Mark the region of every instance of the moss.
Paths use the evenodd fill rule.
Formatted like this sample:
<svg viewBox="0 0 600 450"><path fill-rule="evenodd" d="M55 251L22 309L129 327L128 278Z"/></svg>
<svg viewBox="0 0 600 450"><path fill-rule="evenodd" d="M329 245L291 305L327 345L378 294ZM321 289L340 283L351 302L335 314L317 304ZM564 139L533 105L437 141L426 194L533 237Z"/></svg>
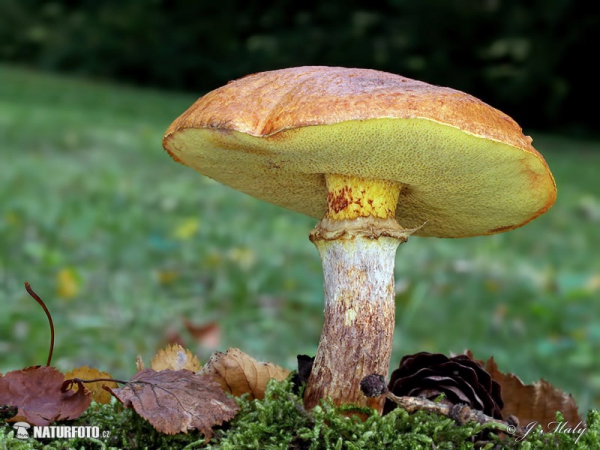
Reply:
<svg viewBox="0 0 600 450"><path fill-rule="evenodd" d="M215 429L215 437L206 445L202 435L196 432L171 436L158 433L132 410L124 410L118 402L107 405L93 404L83 416L68 425L87 425L98 426L101 432L110 432L108 439L17 440L10 424L0 425L0 450L9 449L25 450L36 449L124 449L144 448L179 449L183 448L238 449L248 448L309 450L330 449L350 450L391 448L398 449L491 449L502 448L523 450L548 449L585 449L600 448L600 411L590 411L587 418L587 430L584 434L554 433L541 434L538 429L534 430L520 443L511 438L501 439L481 425L470 424L458 427L452 419L423 412L409 414L399 408L382 418L367 409L337 408L325 401L310 412L304 410L300 396L293 394L291 383L270 381L264 401L237 399L241 411L230 423ZM359 420L354 413L362 414L367 420Z"/></svg>
<svg viewBox="0 0 600 450"><path fill-rule="evenodd" d="M292 394L288 382L278 383L271 382L263 401L240 401L241 411L231 423L230 428L211 443L212 448L219 449L253 448L286 449L379 449L383 448L406 449L447 449L496 448L535 449L557 448L562 449L581 449L600 448L600 411L590 411L587 422L587 431L577 440L579 434L557 433L542 434L534 430L522 441L518 442L511 438L501 439L483 426L476 424L457 426L454 421L446 417L424 412L410 414L398 408L383 418L368 410L358 410L350 408L336 408L325 402L308 413L304 410L300 397ZM363 413L367 418L363 421L346 415L353 412ZM563 418L557 416L558 422Z"/></svg>
<svg viewBox="0 0 600 450"><path fill-rule="evenodd" d="M347 408L338 409L326 402L313 409L310 414L303 409L300 397L292 394L286 383L271 383L264 401L241 402L242 412L232 421L230 430L214 443L214 447L225 449L248 448L349 449L374 449L389 448L406 449L431 448L434 443L439 449L448 448L470 448L466 441L481 431L481 427L475 426L457 427L451 419L422 413L411 415L399 409L381 418L370 410ZM359 413L367 416L366 420L359 419L356 415L347 417L353 413Z"/></svg>

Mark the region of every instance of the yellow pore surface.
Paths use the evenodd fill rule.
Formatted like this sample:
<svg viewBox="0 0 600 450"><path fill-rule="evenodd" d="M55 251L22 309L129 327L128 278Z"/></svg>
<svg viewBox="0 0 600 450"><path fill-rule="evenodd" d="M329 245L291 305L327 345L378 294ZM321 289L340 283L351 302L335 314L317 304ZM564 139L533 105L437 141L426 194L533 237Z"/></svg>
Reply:
<svg viewBox="0 0 600 450"><path fill-rule="evenodd" d="M394 215L403 228L416 228L426 224L413 234L422 236L461 237L492 234L516 228L543 213L553 204L556 194L554 180L544 160L539 154L502 142L468 133L456 127L421 118L382 118L364 120L351 120L329 125L316 125L284 130L268 136L256 136L236 131L218 128L184 128L167 135L164 141L165 147L176 160L211 178L262 200L320 219L326 215L328 200L325 175L334 174L371 180L386 180L402 186ZM390 210L379 214L386 216L394 207L385 206Z"/></svg>

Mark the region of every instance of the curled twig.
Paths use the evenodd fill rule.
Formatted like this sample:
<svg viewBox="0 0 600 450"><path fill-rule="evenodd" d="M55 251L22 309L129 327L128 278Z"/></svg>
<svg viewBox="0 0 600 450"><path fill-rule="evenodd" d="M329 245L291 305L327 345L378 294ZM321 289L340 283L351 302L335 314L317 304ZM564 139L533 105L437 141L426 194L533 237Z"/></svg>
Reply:
<svg viewBox="0 0 600 450"><path fill-rule="evenodd" d="M54 337L55 335L53 321L50 313L44 302L42 300L32 288L28 282L25 282L25 286L26 290L33 299L37 301L37 302L43 309L47 316L50 328L51 333L49 353L47 361L46 366L50 366L53 353L54 345Z"/></svg>

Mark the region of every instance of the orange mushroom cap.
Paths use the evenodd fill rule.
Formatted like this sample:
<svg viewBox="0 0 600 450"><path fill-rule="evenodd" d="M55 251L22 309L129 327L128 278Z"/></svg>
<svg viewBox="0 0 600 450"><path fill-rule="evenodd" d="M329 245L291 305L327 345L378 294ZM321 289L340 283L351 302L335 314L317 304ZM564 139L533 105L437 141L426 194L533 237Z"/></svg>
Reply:
<svg viewBox="0 0 600 450"><path fill-rule="evenodd" d="M519 227L548 210L556 199L556 185L547 164L515 121L500 111L465 93L374 70L331 67L299 67L254 74L229 83L199 99L167 129L162 144L174 159L218 181L255 197L319 219L325 215L327 204L325 173L368 179L393 181L402 184L395 218L405 228L420 228L413 233L418 236L461 237L492 234Z"/></svg>

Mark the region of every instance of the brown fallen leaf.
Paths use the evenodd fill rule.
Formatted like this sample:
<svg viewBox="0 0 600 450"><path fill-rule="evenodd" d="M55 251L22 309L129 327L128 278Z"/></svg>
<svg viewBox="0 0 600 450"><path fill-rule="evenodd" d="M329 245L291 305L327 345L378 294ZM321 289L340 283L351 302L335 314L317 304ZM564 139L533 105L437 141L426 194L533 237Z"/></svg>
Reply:
<svg viewBox="0 0 600 450"><path fill-rule="evenodd" d="M110 393L103 389L103 386L107 386L113 388L117 388L118 386L117 382L105 381L100 382L85 383L86 388L92 393L92 399L96 402L102 404L106 404L110 403L111 396ZM105 379L112 378L112 376L105 372L101 372L95 368L90 368L86 366L75 368L65 374L65 380L76 378L86 380L99 379L103 378ZM77 393L78 387L79 386L75 383L71 389Z"/></svg>
<svg viewBox="0 0 600 450"><path fill-rule="evenodd" d="M35 366L20 370L9 372L4 376L0 378L0 404L19 407L17 414L7 421L12 422L24 421L37 426L45 426L55 421L76 419L85 411L92 401L92 394L82 384L78 382L78 391L68 390L62 393L61 388L65 376L55 368L47 366Z"/></svg>
<svg viewBox="0 0 600 450"><path fill-rule="evenodd" d="M578 408L572 396L555 387L543 379L527 386L514 374L505 374L499 371L496 363L492 356L485 364L485 368L495 381L501 385L504 407L502 411L504 418L513 415L517 417L521 426L525 426L534 422L542 426L544 432L551 431L556 423L556 412L560 411L571 428L583 423L582 419L578 413Z"/></svg>
<svg viewBox="0 0 600 450"><path fill-rule="evenodd" d="M210 377L196 374L188 370L165 370L157 372L151 369L144 369L136 374L123 388L112 389L107 388L125 407L132 408L158 431L167 434L186 433L190 430L196 429L203 433L208 441L213 435L212 428L234 417L239 408L234 400L226 395L218 384Z"/></svg>
<svg viewBox="0 0 600 450"><path fill-rule="evenodd" d="M272 363L260 362L254 359L237 348L231 348L226 353L216 352L211 356L209 360L202 369L200 373L212 376L221 386L225 391L230 393L235 396L240 396L247 393L250 394L250 398L263 399L268 380L273 378L279 381L284 380L289 375L290 371Z"/></svg>
<svg viewBox="0 0 600 450"><path fill-rule="evenodd" d="M185 341L178 330L173 327L169 327L165 332L165 339L166 344L175 345L179 345L183 347L185 347Z"/></svg>
<svg viewBox="0 0 600 450"><path fill-rule="evenodd" d="M184 326L197 343L208 349L215 349L219 347L221 336L221 330L218 323L214 322L211 322L200 325L195 325L187 319L184 319Z"/></svg>
<svg viewBox="0 0 600 450"><path fill-rule="evenodd" d="M158 351L151 361L150 366L153 370L158 371L169 369L176 370L186 369L195 372L200 370L201 366L196 356L195 356L188 350L179 345L172 345Z"/></svg>
<svg viewBox="0 0 600 450"><path fill-rule="evenodd" d="M518 418L520 426L526 426L532 423L536 423L542 426L544 432L551 431L556 425L556 412L560 411L571 429L583 423L576 404L572 396L553 386L543 379L530 385L525 385L519 377L511 373L505 374L500 371L493 357L490 357L486 362L479 360L494 381L498 382L501 387L501 393L504 404L501 412L505 419L512 415ZM472 352L467 350L466 354L473 358Z"/></svg>

